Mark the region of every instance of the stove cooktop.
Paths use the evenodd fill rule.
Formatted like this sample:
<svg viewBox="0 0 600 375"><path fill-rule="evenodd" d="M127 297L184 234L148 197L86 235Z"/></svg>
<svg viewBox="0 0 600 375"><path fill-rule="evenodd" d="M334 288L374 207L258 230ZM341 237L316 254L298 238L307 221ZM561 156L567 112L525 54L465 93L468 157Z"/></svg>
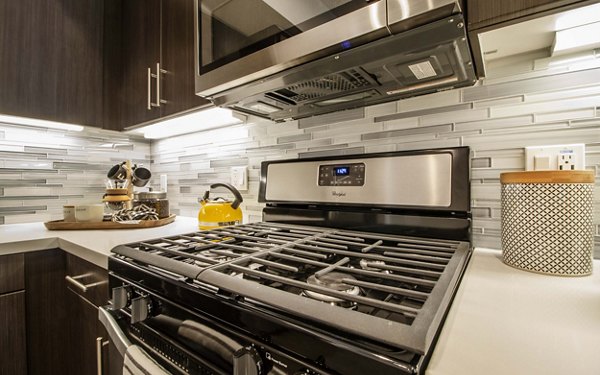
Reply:
<svg viewBox="0 0 600 375"><path fill-rule="evenodd" d="M113 250L118 256L145 266L151 271L189 283L198 283L233 294L245 303L284 312L344 332L421 354L426 352L445 313L468 257L470 247L467 242L388 235L328 228L262 222L191 233L119 246Z"/></svg>

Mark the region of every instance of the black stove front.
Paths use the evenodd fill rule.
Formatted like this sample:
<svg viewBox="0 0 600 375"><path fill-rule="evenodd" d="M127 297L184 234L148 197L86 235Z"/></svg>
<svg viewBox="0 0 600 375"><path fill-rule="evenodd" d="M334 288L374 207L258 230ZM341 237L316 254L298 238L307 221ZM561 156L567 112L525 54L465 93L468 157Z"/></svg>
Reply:
<svg viewBox="0 0 600 375"><path fill-rule="evenodd" d="M131 341L143 347L173 373L212 374L410 374L423 373L440 329L470 255L470 222L468 186L468 148L449 149L353 156L332 160L313 159L263 163L260 199L267 203L264 216L267 221L161 238L118 246L109 260L110 284L113 291L113 303L109 310ZM295 188L281 189L282 180ZM397 184L393 188L383 182Z"/></svg>

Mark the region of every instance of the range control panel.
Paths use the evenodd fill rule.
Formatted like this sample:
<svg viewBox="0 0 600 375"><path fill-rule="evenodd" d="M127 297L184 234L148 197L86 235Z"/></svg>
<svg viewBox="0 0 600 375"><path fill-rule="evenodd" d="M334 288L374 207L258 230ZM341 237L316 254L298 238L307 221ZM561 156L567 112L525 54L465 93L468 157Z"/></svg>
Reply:
<svg viewBox="0 0 600 375"><path fill-rule="evenodd" d="M319 166L319 171L318 186L363 186L365 179L365 163L350 163L348 164L322 165Z"/></svg>

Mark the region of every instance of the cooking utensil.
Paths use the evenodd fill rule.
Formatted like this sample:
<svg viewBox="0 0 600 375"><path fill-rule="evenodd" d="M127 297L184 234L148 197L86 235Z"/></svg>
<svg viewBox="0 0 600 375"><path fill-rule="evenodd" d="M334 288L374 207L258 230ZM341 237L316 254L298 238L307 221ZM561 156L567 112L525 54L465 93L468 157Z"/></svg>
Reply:
<svg viewBox="0 0 600 375"><path fill-rule="evenodd" d="M198 215L199 229L212 229L218 227L233 225L241 223L243 217L241 208L239 206L244 201L239 191L231 185L226 183L216 183L211 185L209 190L206 191L200 202L201 206ZM234 201L227 200L221 197L210 199L210 189L214 189L218 187L223 187L229 190L235 197Z"/></svg>

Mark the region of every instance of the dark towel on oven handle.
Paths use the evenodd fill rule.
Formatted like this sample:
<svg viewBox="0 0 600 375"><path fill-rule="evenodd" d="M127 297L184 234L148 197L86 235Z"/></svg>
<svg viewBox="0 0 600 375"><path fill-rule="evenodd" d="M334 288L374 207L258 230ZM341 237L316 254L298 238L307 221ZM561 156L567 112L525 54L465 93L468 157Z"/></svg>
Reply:
<svg viewBox="0 0 600 375"><path fill-rule="evenodd" d="M199 323L189 320L184 320L178 330L178 334L182 337L216 354L227 362L233 365L233 355L244 347L234 340L213 329Z"/></svg>

